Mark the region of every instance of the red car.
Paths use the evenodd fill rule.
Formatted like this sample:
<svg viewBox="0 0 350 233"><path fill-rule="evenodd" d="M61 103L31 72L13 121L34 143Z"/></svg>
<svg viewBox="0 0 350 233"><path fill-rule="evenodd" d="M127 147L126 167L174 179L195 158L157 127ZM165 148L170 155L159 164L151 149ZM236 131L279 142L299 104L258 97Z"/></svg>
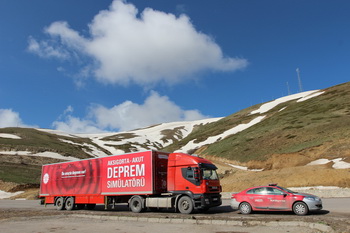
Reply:
<svg viewBox="0 0 350 233"><path fill-rule="evenodd" d="M320 198L314 195L294 192L288 189L272 184L265 186L261 186L249 188L239 193L232 194L231 199L231 207L234 209L238 209L243 214L249 214L253 211L292 211L298 215L306 215L311 211L322 210L322 202Z"/></svg>

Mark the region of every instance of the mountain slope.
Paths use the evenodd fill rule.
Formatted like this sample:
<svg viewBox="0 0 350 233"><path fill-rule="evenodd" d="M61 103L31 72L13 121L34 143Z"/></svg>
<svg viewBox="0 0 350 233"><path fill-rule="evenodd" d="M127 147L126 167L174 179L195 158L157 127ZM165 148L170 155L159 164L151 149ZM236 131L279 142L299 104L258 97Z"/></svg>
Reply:
<svg viewBox="0 0 350 233"><path fill-rule="evenodd" d="M237 191L248 186L278 181L282 185L291 186L333 185L350 188L350 83L345 83L325 89L300 93L280 98L270 102L253 106L223 118L216 118L190 122L178 122L166 123L126 132L98 134L92 135L74 134L42 129L0 128L0 180L18 183L39 183L40 165L60 161L112 155L150 149L168 151L179 151L189 153L195 153L213 160L217 165L221 174L224 191ZM32 177L22 173L24 169L28 170Z"/></svg>
<svg viewBox="0 0 350 233"><path fill-rule="evenodd" d="M227 118L232 119L245 119L264 115L265 117L263 121L243 131L225 138L220 141L209 145L202 153L220 156L232 160L236 160L242 162L247 162L253 160L266 160L275 154L301 153L311 159L323 157L327 158L344 157L349 163L350 149L350 83L340 85L326 89L319 95L304 101L296 100L292 100L281 104L264 113L247 114L237 113Z"/></svg>

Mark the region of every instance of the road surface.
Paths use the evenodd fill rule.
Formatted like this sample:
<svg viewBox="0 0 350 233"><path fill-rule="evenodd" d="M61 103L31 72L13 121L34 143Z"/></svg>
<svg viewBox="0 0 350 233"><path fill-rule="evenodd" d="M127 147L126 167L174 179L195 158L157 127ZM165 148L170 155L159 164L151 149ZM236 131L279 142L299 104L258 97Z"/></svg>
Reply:
<svg viewBox="0 0 350 233"><path fill-rule="evenodd" d="M77 233L96 231L101 232L151 232L153 233L162 232L166 229L167 233L187 231L204 233L215 232L257 232L261 233L268 232L317 232L328 231L330 227L340 232L350 232L350 207L350 198L323 198L324 210L305 216L297 216L290 212L259 212L249 215L242 215L237 211L230 208L228 199L223 199L223 205L212 209L205 213L194 213L190 215L186 215L175 213L171 210L166 210L157 212L133 213L129 211L127 205L118 205L115 210L104 210L102 206L98 206L95 210L57 211L53 205L49 205L46 207L39 205L39 201L15 200L0 200L0 232L52 232L56 233L73 231ZM325 229L318 230L324 225ZM315 224L317 228L312 228Z"/></svg>

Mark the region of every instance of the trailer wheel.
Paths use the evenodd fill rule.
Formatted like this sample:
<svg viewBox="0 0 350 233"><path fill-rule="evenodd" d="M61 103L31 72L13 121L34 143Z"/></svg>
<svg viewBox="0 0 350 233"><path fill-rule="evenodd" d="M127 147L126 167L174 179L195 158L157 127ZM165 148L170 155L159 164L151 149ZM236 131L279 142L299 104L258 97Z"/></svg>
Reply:
<svg viewBox="0 0 350 233"><path fill-rule="evenodd" d="M68 197L66 200L65 204L66 210L69 210L70 211L74 209L75 202L74 201L74 197Z"/></svg>
<svg viewBox="0 0 350 233"><path fill-rule="evenodd" d="M55 202L56 208L58 210L63 210L65 208L64 199L63 197L58 197Z"/></svg>
<svg viewBox="0 0 350 233"><path fill-rule="evenodd" d="M143 209L143 198L139 196L135 196L131 199L130 203L130 207L131 211L135 213L139 213L143 211L144 207Z"/></svg>
<svg viewBox="0 0 350 233"><path fill-rule="evenodd" d="M192 212L194 208L193 203L191 198L187 196L182 196L179 200L178 204L178 208L180 212L181 213L185 214L189 214L192 213Z"/></svg>

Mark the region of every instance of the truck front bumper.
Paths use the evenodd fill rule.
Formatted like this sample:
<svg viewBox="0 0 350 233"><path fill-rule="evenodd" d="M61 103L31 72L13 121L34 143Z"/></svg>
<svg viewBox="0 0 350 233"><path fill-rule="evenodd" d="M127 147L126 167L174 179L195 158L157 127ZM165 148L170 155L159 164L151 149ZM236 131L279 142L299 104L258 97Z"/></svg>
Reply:
<svg viewBox="0 0 350 233"><path fill-rule="evenodd" d="M211 207L220 206L222 203L221 194L219 193L207 193L205 194L200 194L194 195L195 208L200 209L206 209Z"/></svg>

